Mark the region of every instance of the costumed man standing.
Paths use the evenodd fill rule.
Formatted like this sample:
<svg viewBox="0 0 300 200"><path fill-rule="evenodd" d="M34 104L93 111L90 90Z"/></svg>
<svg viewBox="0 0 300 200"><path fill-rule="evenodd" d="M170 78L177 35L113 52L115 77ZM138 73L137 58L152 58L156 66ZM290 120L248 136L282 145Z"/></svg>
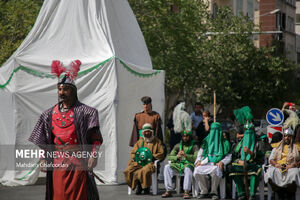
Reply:
<svg viewBox="0 0 300 200"><path fill-rule="evenodd" d="M142 135L141 131L144 124L147 123L151 124L152 127L156 137L160 139L162 143L163 141L163 135L161 125L162 125L162 121L160 115L156 112L152 110L152 101L151 97L145 96L141 98L144 110L141 112L136 114L134 120L133 128L129 144L129 146L133 147L134 145L139 139Z"/></svg>
<svg viewBox="0 0 300 200"><path fill-rule="evenodd" d="M211 126L209 135L203 140L200 150L199 150L195 164L194 176L199 186L201 192L200 199L207 198L209 197L208 192L209 188L211 188L210 197L215 200L218 199L218 187L222 177L224 169L231 161L231 155L230 151L231 149L230 144L228 140L224 138L222 131L221 124L217 122L211 124ZM211 178L211 186L209 187L208 183L209 179L208 174Z"/></svg>
<svg viewBox="0 0 300 200"><path fill-rule="evenodd" d="M240 109L234 110L234 114L236 118L240 124L244 125L244 136L234 150L234 161L230 170L229 176L233 176L232 177L236 185L239 200L243 200L250 196L250 200L255 199L256 189L258 185L261 172L261 166L257 164L254 160L256 152L256 148L257 148L253 122L252 124L251 120L253 119L253 115L251 113L251 109L247 106ZM250 193L249 195L248 180L248 175L250 178Z"/></svg>
<svg viewBox="0 0 300 200"><path fill-rule="evenodd" d="M94 177L96 175L91 171L97 165L97 153L100 146L103 142L99 127L98 111L78 101L77 90L74 81L78 74L81 62L78 60L72 62L69 69L64 68L62 63L58 61L53 61L51 67L52 73L59 78L62 72L66 72L62 79L57 83L59 103L42 113L28 141L30 141L46 151L52 151L61 155L53 158L47 157L41 157L41 166L45 165L50 166L51 164L55 167L41 168L42 171L47 173L46 180L46 200L60 200L79 199L98 200L99 196ZM95 156L85 156L81 159L76 157L69 158L72 152L77 154L84 151L89 153Z"/></svg>
<svg viewBox="0 0 300 200"><path fill-rule="evenodd" d="M144 194L149 194L150 190L150 187L152 183L152 178L151 176L155 171L154 161L157 160L162 161L164 158L164 149L162 143L159 139L154 136L154 132L150 123L143 124L142 131L141 131L143 136L135 144L131 151L130 158L128 165L124 172L125 179L129 187L133 189L137 188L136 193L139 196L144 190Z"/></svg>
<svg viewBox="0 0 300 200"><path fill-rule="evenodd" d="M298 149L292 138L293 136L293 130L289 128L284 130L284 133L282 141L276 145L277 147L273 149L271 154L269 160L270 165L264 177L266 183L268 182L272 186L272 190L278 192L280 199L285 199L285 194L287 199L293 198L295 196L296 188L300 186L300 168L299 170L300 162L300 157Z"/></svg>
<svg viewBox="0 0 300 200"><path fill-rule="evenodd" d="M168 197L172 197L171 191L173 190L172 181L172 177L177 174L184 174L183 188L184 190L184 199L190 199L190 193L192 185L192 179L195 159L196 159L198 151L198 147L195 140L192 140L192 130L182 131L182 139L179 144L175 145L168 158L171 164L167 164L164 169L164 181L166 192L161 196L164 198Z"/></svg>

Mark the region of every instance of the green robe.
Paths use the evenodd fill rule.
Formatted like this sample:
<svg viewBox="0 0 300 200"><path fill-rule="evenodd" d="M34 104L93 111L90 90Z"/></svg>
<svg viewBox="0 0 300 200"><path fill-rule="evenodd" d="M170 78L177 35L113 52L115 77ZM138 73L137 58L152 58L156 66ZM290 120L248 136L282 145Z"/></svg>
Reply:
<svg viewBox="0 0 300 200"><path fill-rule="evenodd" d="M229 141L224 138L222 131L221 124L217 122L211 124L210 131L209 135L204 139L201 147L203 150L203 156L204 158L208 157L209 162L217 163L223 159L230 151L231 147Z"/></svg>
<svg viewBox="0 0 300 200"><path fill-rule="evenodd" d="M254 154L254 156L247 155L246 159L248 164L247 167L247 172L248 176L250 179L250 196L255 196L257 186L258 186L259 181L261 174L261 166L255 162L256 153L256 149L255 134L253 130L246 130L244 134L246 134L243 139L242 139L234 150L235 160L232 164L232 167L231 167L229 176L233 176L232 177L235 182L237 190L238 196L239 197L245 196L244 172L244 170L243 165L238 164L238 159L243 160L245 159L244 148L242 147L247 146ZM249 141L250 138L253 138L253 140L251 139L253 141ZM247 134L247 131L251 131L249 132Z"/></svg>
<svg viewBox="0 0 300 200"><path fill-rule="evenodd" d="M183 173L185 167L189 167L192 171L194 168L194 163L197 157L198 150L198 146L196 145L196 141L192 141L188 144L182 144L182 139L181 142L175 145L168 158L169 161L171 161L170 166L170 167L176 171L181 174ZM182 150L185 152L186 156L182 157L181 159L178 159L177 155L180 150Z"/></svg>

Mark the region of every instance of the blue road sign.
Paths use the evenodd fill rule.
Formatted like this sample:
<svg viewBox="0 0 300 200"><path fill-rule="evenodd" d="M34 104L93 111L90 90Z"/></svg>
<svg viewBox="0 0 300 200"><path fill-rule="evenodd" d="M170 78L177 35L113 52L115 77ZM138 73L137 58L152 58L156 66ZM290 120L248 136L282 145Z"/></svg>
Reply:
<svg viewBox="0 0 300 200"><path fill-rule="evenodd" d="M271 109L267 112L266 119L267 120L269 124L276 125L282 124L284 117L283 113L280 109L276 108L273 108Z"/></svg>

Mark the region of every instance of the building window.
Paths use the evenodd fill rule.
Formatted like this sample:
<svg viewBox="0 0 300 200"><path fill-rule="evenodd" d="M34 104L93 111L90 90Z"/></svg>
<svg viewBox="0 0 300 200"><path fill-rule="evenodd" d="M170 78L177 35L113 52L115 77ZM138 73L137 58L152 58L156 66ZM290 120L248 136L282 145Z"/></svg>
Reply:
<svg viewBox="0 0 300 200"><path fill-rule="evenodd" d="M243 14L243 0L236 0L236 15L241 15L242 12Z"/></svg>
<svg viewBox="0 0 300 200"><path fill-rule="evenodd" d="M286 15L287 14L283 13L280 12L276 14L276 28L277 30L281 30L282 31L286 29Z"/></svg>
<svg viewBox="0 0 300 200"><path fill-rule="evenodd" d="M218 10L218 6L215 2L212 6L212 17L215 18L217 17Z"/></svg>
<svg viewBox="0 0 300 200"><path fill-rule="evenodd" d="M300 53L297 53L297 64L300 64ZM299 0L299 1L300 1L300 0Z"/></svg>
<svg viewBox="0 0 300 200"><path fill-rule="evenodd" d="M296 24L300 24L300 14L296 14ZM299 0L299 1L300 1L300 0Z"/></svg>
<svg viewBox="0 0 300 200"><path fill-rule="evenodd" d="M253 19L254 15L254 1L252 0L247 0L247 16L252 19Z"/></svg>

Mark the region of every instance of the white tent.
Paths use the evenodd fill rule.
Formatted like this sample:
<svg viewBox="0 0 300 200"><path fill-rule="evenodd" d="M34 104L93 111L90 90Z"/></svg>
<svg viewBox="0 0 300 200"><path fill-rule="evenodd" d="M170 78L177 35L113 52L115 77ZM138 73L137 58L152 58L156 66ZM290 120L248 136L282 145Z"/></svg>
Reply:
<svg viewBox="0 0 300 200"><path fill-rule="evenodd" d="M134 15L127 1L122 0L45 0L35 24L31 31L18 49L0 69L0 145L30 144L28 139L39 116L43 111L57 103L56 78L50 74L50 67L52 60L60 60L67 66L72 60L79 59L82 63L80 74L76 82L80 101L95 108L99 111L100 126L104 139L104 143L100 149L102 154L95 172L107 183L115 183L122 182L124 178L122 172L127 165L130 149L128 145L132 129L134 114L142 110L140 98L147 95L152 97L153 109L163 115L164 105L164 71L153 70L149 54L145 42ZM14 160L4 152L0 150L0 182L5 185L19 185L34 184L39 174L38 167L31 171L21 171L11 170L7 163Z"/></svg>

